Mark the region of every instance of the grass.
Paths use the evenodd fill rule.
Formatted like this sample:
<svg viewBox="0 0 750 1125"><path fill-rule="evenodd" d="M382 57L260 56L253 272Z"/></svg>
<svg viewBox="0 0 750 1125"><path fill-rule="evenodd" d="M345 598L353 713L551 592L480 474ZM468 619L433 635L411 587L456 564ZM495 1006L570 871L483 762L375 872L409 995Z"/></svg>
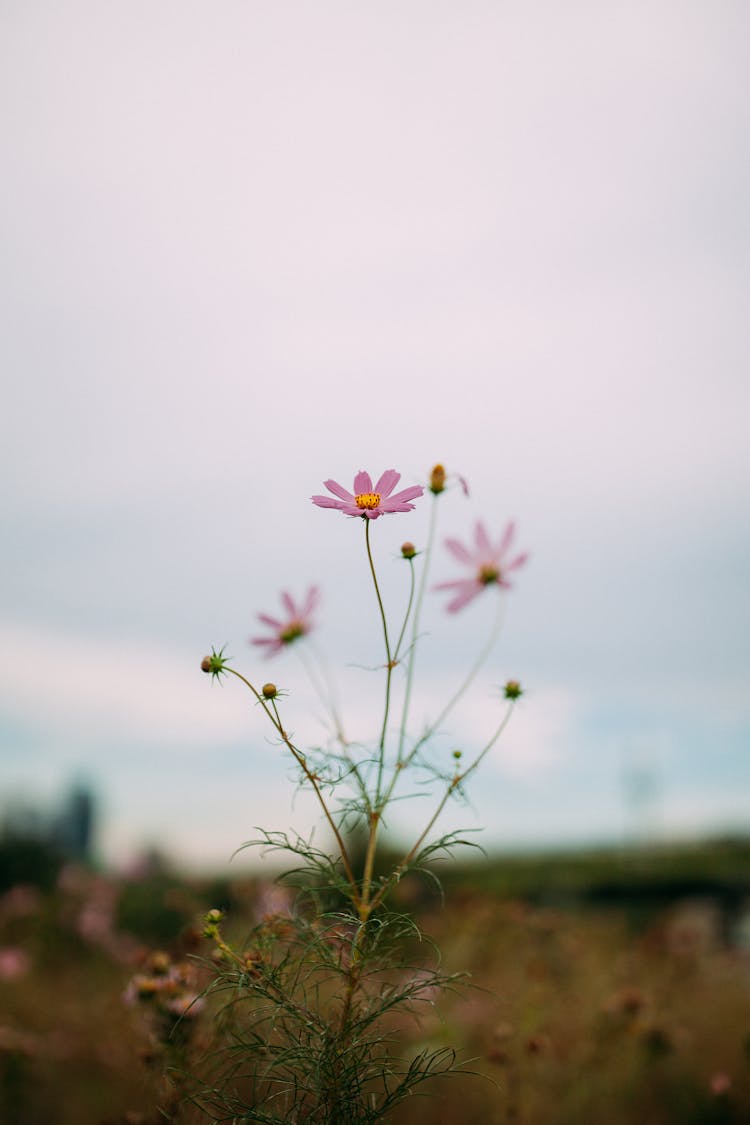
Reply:
<svg viewBox="0 0 750 1125"><path fill-rule="evenodd" d="M444 972L471 971L465 989L424 1004L397 1032L406 1055L443 1045L457 1047L472 1074L434 1082L434 1097L415 1097L391 1118L395 1125L479 1124L568 1125L605 1121L610 1125L706 1125L750 1121L750 950L739 945L738 912L750 898L750 841L737 840L627 854L605 851L506 857L444 867L445 906L419 879L407 878L399 889L400 902L442 951ZM9 888L0 900L0 1120L19 1125L164 1125L164 1121L191 1123L206 1119L177 1108L161 1074L168 1057L142 1007L128 1007L121 999L132 974L156 946L182 957L210 954L195 929L196 919L208 906L227 906L231 928L240 934L268 904L268 889L259 882L187 881L163 873L134 883L69 869L55 882L46 876L38 890ZM182 1046L199 1056L212 1048L212 1022L203 1017L183 1026ZM409 951L427 963L432 955L427 943ZM23 950L24 958L2 960L2 950Z"/></svg>

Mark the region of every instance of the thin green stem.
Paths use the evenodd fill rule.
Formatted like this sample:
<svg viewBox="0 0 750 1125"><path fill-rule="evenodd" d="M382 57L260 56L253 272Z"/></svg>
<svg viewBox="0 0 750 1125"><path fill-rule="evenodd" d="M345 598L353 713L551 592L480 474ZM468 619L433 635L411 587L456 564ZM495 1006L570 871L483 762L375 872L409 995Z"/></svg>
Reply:
<svg viewBox="0 0 750 1125"><path fill-rule="evenodd" d="M426 548L424 552L424 561L415 610L412 622L411 642L409 652L403 707L400 727L398 749L398 761L402 761L402 756L411 699L419 625L424 597L426 589L427 575L432 554L436 527L437 505L437 495L433 494Z"/></svg>
<svg viewBox="0 0 750 1125"><path fill-rule="evenodd" d="M391 887L400 877L408 867L416 855L444 809L452 793L479 765L502 734L510 719L515 703L511 700L505 715L488 742L470 765L460 773L456 773L449 783L446 790L429 822L413 846L395 868L386 883L382 886L368 906L368 911L372 912L383 899Z"/></svg>
<svg viewBox="0 0 750 1125"><path fill-rule="evenodd" d="M366 547L369 564L378 604L383 630L387 661L389 665L391 662L391 655L388 634L386 617L375 570L370 543L370 526L372 521L369 519L365 519L366 535Z"/></svg>
<svg viewBox="0 0 750 1125"><path fill-rule="evenodd" d="M372 910L369 904L371 890L378 829L380 820L380 813L376 809L370 813L369 833L360 900L358 909L361 919L365 922Z"/></svg>
<svg viewBox="0 0 750 1125"><path fill-rule="evenodd" d="M489 637L464 680L437 717L423 733L412 748L405 760L405 764L409 764L421 747L440 728L447 717L464 694L486 662L495 644L502 625L504 612L504 600L499 596L496 616Z"/></svg>
<svg viewBox="0 0 750 1125"><path fill-rule="evenodd" d="M391 654L386 617L373 560L370 543L370 520L366 518L366 550L382 623L386 653L386 687L383 720L379 742L379 752L378 769L375 799L375 808L379 806L385 755L385 743L390 703L390 693L392 674L394 663Z"/></svg>
<svg viewBox="0 0 750 1125"><path fill-rule="evenodd" d="M413 604L415 588L415 578L413 558L409 558L408 560L410 571L410 585L409 596L402 626L396 646L393 659L394 663L398 663L398 658Z"/></svg>
<svg viewBox="0 0 750 1125"><path fill-rule="evenodd" d="M359 908L361 917L366 918L369 914L368 905L380 817L380 799L385 761L385 745L390 704L390 694L392 674L394 663L391 654L386 618L372 555L370 540L370 520L365 518L366 530L366 549L381 618L386 652L386 682L383 720L379 742L377 778L374 799L374 805L369 816L369 834Z"/></svg>
<svg viewBox="0 0 750 1125"><path fill-rule="evenodd" d="M490 750L495 744L502 734L510 719L513 712L515 701L509 699L506 713L495 731L485 746L472 763L456 777L456 784L465 780L480 764Z"/></svg>
<svg viewBox="0 0 750 1125"><path fill-rule="evenodd" d="M381 887L373 899L368 908L370 912L374 911L394 884L405 871L415 856L445 807L457 783L457 779L455 777L450 783L437 808L427 825L411 849L394 869L389 878Z"/></svg>
<svg viewBox="0 0 750 1125"><path fill-rule="evenodd" d="M266 700L245 676L229 666L225 666L225 671L230 673L246 685L261 705L283 742L292 754L314 791L326 819L336 839L347 878L350 884L354 904L359 908L359 893L357 883L344 841L329 809L318 783L319 779L309 769L304 755L292 742L282 724L275 699Z"/></svg>
<svg viewBox="0 0 750 1125"><path fill-rule="evenodd" d="M327 694L311 662L304 653L301 646L294 646L300 661L316 694L327 711L333 723L336 738L341 747L340 756L345 759L356 781L361 796L369 813L371 806L368 791L359 767L352 757L349 748L349 742L344 735L343 728L333 696L333 691L327 676L323 671L323 676L326 681ZM319 666L324 667L322 659L317 653Z"/></svg>

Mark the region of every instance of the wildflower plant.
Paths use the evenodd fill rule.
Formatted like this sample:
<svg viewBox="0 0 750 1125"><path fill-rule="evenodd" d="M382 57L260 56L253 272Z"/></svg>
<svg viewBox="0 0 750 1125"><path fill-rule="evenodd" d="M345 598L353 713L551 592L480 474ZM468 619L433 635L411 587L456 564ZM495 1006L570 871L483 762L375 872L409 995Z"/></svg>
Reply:
<svg viewBox="0 0 750 1125"><path fill-rule="evenodd" d="M216 649L200 665L213 678L235 679L248 691L279 746L287 753L298 782L315 796L330 846L264 828L249 844L285 854L293 861L284 878L298 889L291 910L265 915L240 942L231 937L231 921L213 909L205 919L205 935L212 941L214 978L205 995L217 1013L216 1044L195 1078L194 1100L214 1121L346 1124L383 1122L395 1106L427 1080L461 1068L454 1051L443 1046L412 1049L403 1040L405 1020L459 979L423 965L425 945L412 920L391 905L400 880L411 870L428 870L433 858L466 841L456 830L435 838L436 824L451 801L464 796L469 782L505 728L523 690L513 679L499 688L497 720L478 751L454 750L447 765L428 753L429 746L490 655L499 630L499 617L472 667L435 718L416 730L412 710L418 651L425 640L422 623L440 506L454 482L468 495L467 483L436 465L425 486L432 508L424 547L405 540L398 563L407 571L406 609L394 628L383 603L373 547L380 516L409 515L426 492L420 484L396 491L401 474L388 469L374 482L366 471L355 474L352 493L334 480L324 481L328 495L314 495L311 502L361 522L375 612L382 635L382 655L376 671L383 683L371 743L353 743L346 736L327 674L318 665L304 664L320 698L326 704L334 736L328 746L305 743L289 730L284 711L286 691L262 677L247 676ZM514 525L509 524L494 544L482 523L477 524L472 548L450 537L445 543L454 560L473 573L431 588L452 591L447 608L453 614L493 587L499 595L508 585L506 574L521 567L527 555L508 556ZM275 656L288 646L303 649L319 604L319 589L312 585L300 602L283 592L284 616L258 615L268 633L250 640L266 656ZM427 784L433 804L397 858L383 869L379 849L393 802L408 797L408 776ZM365 841L359 855L354 845L357 829Z"/></svg>

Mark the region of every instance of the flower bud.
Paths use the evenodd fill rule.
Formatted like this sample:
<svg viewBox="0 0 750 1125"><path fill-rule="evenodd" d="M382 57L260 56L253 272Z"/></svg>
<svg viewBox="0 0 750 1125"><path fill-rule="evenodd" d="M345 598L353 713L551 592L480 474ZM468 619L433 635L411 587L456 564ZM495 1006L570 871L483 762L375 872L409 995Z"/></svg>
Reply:
<svg viewBox="0 0 750 1125"><path fill-rule="evenodd" d="M504 695L506 699L515 701L524 693L519 682L514 680L508 680L504 687Z"/></svg>
<svg viewBox="0 0 750 1125"><path fill-rule="evenodd" d="M268 700L274 699L278 693L277 686L273 683L269 682L264 684L261 690L263 697Z"/></svg>
<svg viewBox="0 0 750 1125"><path fill-rule="evenodd" d="M225 671L227 661L224 657L224 647L218 653L212 648L211 654L204 657L201 662L201 669L206 673L211 674L212 678L219 678Z"/></svg>
<svg viewBox="0 0 750 1125"><path fill-rule="evenodd" d="M462 751L459 749L455 749L452 753L453 758L457 761L461 759L462 755Z"/></svg>
<svg viewBox="0 0 750 1125"><path fill-rule="evenodd" d="M446 473L443 464L436 464L431 471L430 478L429 487L433 494L437 495L445 490Z"/></svg>
<svg viewBox="0 0 750 1125"><path fill-rule="evenodd" d="M414 558L417 552L413 543L407 541L401 545L401 551L403 558L408 559Z"/></svg>

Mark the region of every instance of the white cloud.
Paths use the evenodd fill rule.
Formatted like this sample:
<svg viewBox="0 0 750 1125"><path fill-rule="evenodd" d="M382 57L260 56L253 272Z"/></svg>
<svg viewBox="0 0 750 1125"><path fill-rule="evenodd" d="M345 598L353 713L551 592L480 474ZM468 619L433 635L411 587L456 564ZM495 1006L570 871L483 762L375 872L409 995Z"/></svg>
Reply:
<svg viewBox="0 0 750 1125"><path fill-rule="evenodd" d="M0 623L0 639L4 654L4 669L0 684L0 703L7 717L49 738L109 745L128 743L188 752L208 745L225 744L246 737L254 703L241 692L221 690L202 673L195 655L145 642L124 641L113 636L93 637L7 622Z"/></svg>

